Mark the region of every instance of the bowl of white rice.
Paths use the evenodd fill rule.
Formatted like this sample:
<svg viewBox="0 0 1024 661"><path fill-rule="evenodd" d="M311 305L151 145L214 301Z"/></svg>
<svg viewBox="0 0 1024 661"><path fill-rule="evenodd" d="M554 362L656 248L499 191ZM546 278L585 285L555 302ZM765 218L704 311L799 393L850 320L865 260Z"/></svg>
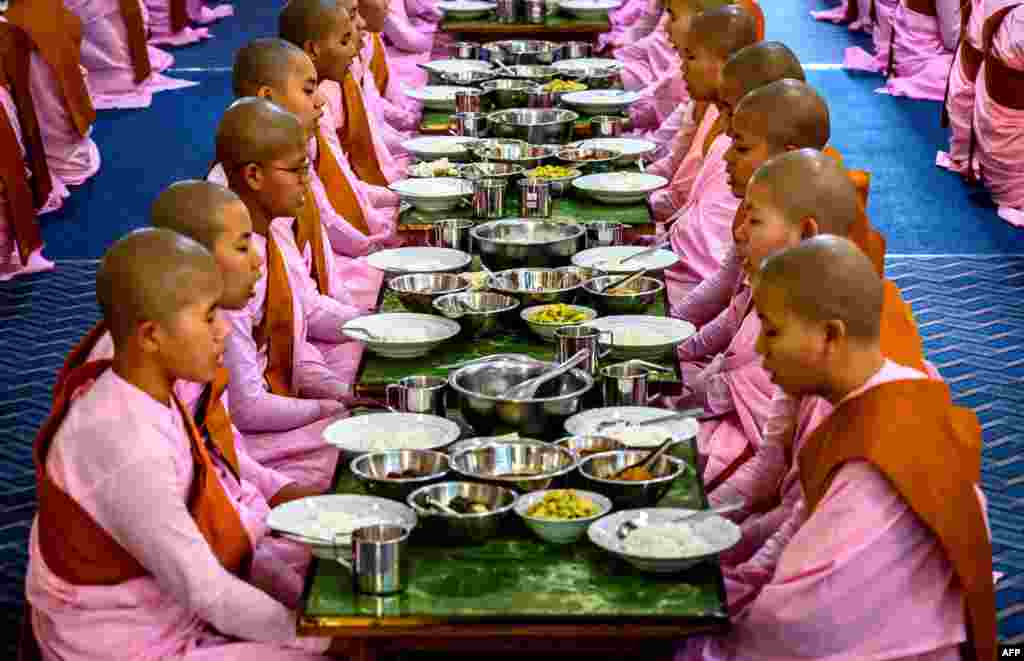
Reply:
<svg viewBox="0 0 1024 661"><path fill-rule="evenodd" d="M672 573L685 570L730 548L740 541L742 534L739 526L719 515L693 522L678 522L674 520L694 511L680 508L643 508L621 511L596 521L588 527L588 537L593 543L642 571L656 573ZM624 522L638 518L646 518L646 524L636 529L623 540L618 538L617 531Z"/></svg>
<svg viewBox="0 0 1024 661"><path fill-rule="evenodd" d="M439 416L409 413L372 413L337 420L326 427L323 432L324 441L346 453L349 459L363 454L398 450L442 450L458 439L462 431L455 422Z"/></svg>

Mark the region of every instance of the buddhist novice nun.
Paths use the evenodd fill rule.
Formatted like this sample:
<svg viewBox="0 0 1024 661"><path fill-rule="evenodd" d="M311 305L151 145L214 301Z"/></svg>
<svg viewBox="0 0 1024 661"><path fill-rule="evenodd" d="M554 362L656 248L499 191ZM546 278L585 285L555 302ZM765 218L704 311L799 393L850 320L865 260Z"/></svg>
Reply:
<svg viewBox="0 0 1024 661"><path fill-rule="evenodd" d="M602 51L607 48L618 49L636 42L650 34L657 26L661 18L664 9L660 0L628 0L619 7L609 12L610 31L599 34L597 40L597 50Z"/></svg>
<svg viewBox="0 0 1024 661"><path fill-rule="evenodd" d="M334 131L325 125L325 101L317 89L316 72L309 58L301 49L281 39L264 38L252 41L241 49L236 56L233 74L233 85L236 96L260 96L301 117L309 136L309 155L314 168L310 175L309 190L303 215L315 226L315 215L326 231L330 242L325 244L335 255L327 257L334 263L329 272L339 283L331 288L339 296L348 291L352 303L366 309L375 306L383 274L372 268L361 258L380 247L395 243L395 206L375 207L373 201L376 190L381 192L376 198L398 205L393 193L364 183L355 175L332 135Z"/></svg>
<svg viewBox="0 0 1024 661"><path fill-rule="evenodd" d="M404 0L395 0L391 4L382 33L391 63L400 80L412 87L421 87L427 83L428 75L419 65L425 64L432 59L435 35L431 32L418 30L413 24L407 11Z"/></svg>
<svg viewBox="0 0 1024 661"><path fill-rule="evenodd" d="M26 589L31 627L22 654L50 661L155 659L316 659L341 649L326 639L296 639L296 613L248 578L267 573L260 566L273 560L259 551L267 532L261 481L274 482L287 490L287 482L238 453L230 434L203 433L176 391L176 382L210 383L220 373L229 328L217 307L225 289L215 260L201 244L167 229L140 230L115 243L103 258L97 277L97 295L115 347L113 359L86 363L69 371L51 414L37 436L34 447L39 507L30 535ZM199 422L210 432L217 422L205 418Z"/></svg>
<svg viewBox="0 0 1024 661"><path fill-rule="evenodd" d="M725 125L714 104L717 99L722 67L731 55L740 49L757 41L756 20L742 8L731 5L703 13L693 20L687 39L686 54L686 80L692 97L698 102L705 101L708 106L689 151L680 166L681 172L702 155L699 168L685 200L671 200L672 194L680 191L669 188L670 202L685 202L666 221L672 225L668 231L673 250L681 260L665 273L670 300L679 300L717 270L731 243L730 230L739 202L730 189L723 156L730 144ZM655 207L655 215L664 217L666 209Z"/></svg>
<svg viewBox="0 0 1024 661"><path fill-rule="evenodd" d="M870 53L860 47L854 46L845 48L843 68L878 73L888 70L893 35L892 28L893 22L900 0L871 0L868 16L872 26L871 30L874 53Z"/></svg>
<svg viewBox="0 0 1024 661"><path fill-rule="evenodd" d="M733 617L730 633L717 638L689 640L676 659L803 658L987 660L996 657L996 625L991 546L980 489L981 430L974 413L953 405L948 388L917 370L888 361L881 347L884 286L871 261L847 240L823 235L768 258L756 278L754 300L763 328L757 347L774 382L792 398L822 397L834 408L825 418L804 428L794 450L806 507L797 530L781 550L773 575L752 603Z"/></svg>
<svg viewBox="0 0 1024 661"><path fill-rule="evenodd" d="M200 0L145 0L145 6L149 15L150 43L180 46L194 43L212 36L206 27L191 27L190 22L204 25L212 23L224 17L233 15L234 9L230 4L221 4L211 8Z"/></svg>
<svg viewBox="0 0 1024 661"><path fill-rule="evenodd" d="M379 101L378 109L385 121L399 131L413 131L418 128L421 114L421 104L405 95L401 88L401 78L393 72L389 62L389 56L381 35L385 25L392 4L392 0L362 0L358 6L358 11L365 24L365 36L360 58L366 69L364 76L364 87L371 92L375 91ZM372 90L367 86L372 82Z"/></svg>
<svg viewBox="0 0 1024 661"><path fill-rule="evenodd" d="M323 443L316 425L324 426L340 409L338 402L348 399L362 352L360 343L345 340L340 327L362 310L344 305L320 289L334 285L325 275L328 250L314 252L315 234L311 227L309 240L300 248L306 228L302 220L310 168L305 134L298 118L267 101L254 97L237 100L226 112L217 129L217 164L209 179L224 182L245 202L253 221L253 243L266 264L255 295L243 309L226 313L233 330L227 341L226 364L231 373L229 389L231 417L245 436L251 454L261 463L315 488L327 488L337 462L337 451ZM306 257L322 253L325 263Z"/></svg>
<svg viewBox="0 0 1024 661"><path fill-rule="evenodd" d="M890 52L890 65L887 69L888 82L879 92L911 98L940 101L944 99L948 75L959 39L961 23L960 12L960 0L902 0L896 10L893 20L892 48Z"/></svg>
<svg viewBox="0 0 1024 661"><path fill-rule="evenodd" d="M150 107L154 92L193 86L197 83L167 77L160 73L173 65L173 56L153 46L147 45L147 14L142 0L64 0L66 7L82 20L82 41L81 60L88 73L89 88L95 107L101 109Z"/></svg>
<svg viewBox="0 0 1024 661"><path fill-rule="evenodd" d="M317 70L320 91L326 96L329 111L340 145L357 176L367 183L382 187L401 178L404 168L393 156L384 142L375 117L366 106L360 86L352 69L352 63L358 53L357 36L353 21L353 14L348 11L345 4L336 0L289 0L279 16L279 36L301 48L310 56Z"/></svg>
<svg viewBox="0 0 1024 661"><path fill-rule="evenodd" d="M942 115L943 123L950 128L950 140L948 152L941 151L936 154L936 165L964 175L978 175L976 156L970 173L967 164L971 158L970 149L975 99L975 82L983 59L982 44L982 28L986 14L983 0L974 0L963 6L962 22L966 27L962 28L960 44L949 73L947 93Z"/></svg>
<svg viewBox="0 0 1024 661"><path fill-rule="evenodd" d="M30 47L26 33L4 21L0 26L0 147L0 282L19 275L54 269L54 264L42 255L43 243L36 211L45 205L52 190L52 182L48 171L30 91L29 70ZM26 148L26 140L30 146L31 158ZM21 120L28 125L26 130L22 129ZM20 103L16 102L12 92L18 95Z"/></svg>
<svg viewBox="0 0 1024 661"><path fill-rule="evenodd" d="M1010 4L992 14L985 22L984 63L978 77L974 112L978 157L984 182L998 205L1000 217L1015 226L1024 226L1024 173L1022 169L1024 150L1021 137L1024 133L1024 5Z"/></svg>
<svg viewBox="0 0 1024 661"><path fill-rule="evenodd" d="M705 465L704 478L711 493L753 456L761 445L762 428L770 414L774 389L754 348L759 330L757 315L751 313L751 293L749 287L737 284L726 309L678 348L682 380L689 392L673 404L679 408L701 407L716 418L701 425L697 443ZM784 79L759 88L749 93L737 104L731 131L733 143L726 155L732 188L741 193L754 170L773 156L804 147L823 147L829 138L829 115L827 105L814 90L800 81ZM805 226L778 223L768 232L762 231L762 217L750 214L735 232L735 250L749 278L758 258L803 236L825 231L846 234L850 225L840 219L823 218ZM804 210L813 208L814 199L801 205Z"/></svg>
<svg viewBox="0 0 1024 661"><path fill-rule="evenodd" d="M59 209L70 194L67 187L84 183L98 171L101 159L97 146L90 136L96 116L81 63L82 22L58 0L10 0L5 18L20 30L30 45L29 74L29 94L37 119L48 172L52 183L52 189L40 213Z"/></svg>
<svg viewBox="0 0 1024 661"><path fill-rule="evenodd" d="M736 52L727 62L722 71L721 92L716 106L730 124L734 109L743 97L754 90L782 79L805 81L804 70L794 53L781 42L761 41ZM676 301L670 308L671 315L691 322L699 328L717 319L728 306L737 287L743 285L746 279L741 260L734 249L727 253L720 268L680 301ZM759 142L762 147L753 154L748 149L741 160L735 146L726 153L728 179L734 195L740 198L744 197L749 177L768 157L769 144ZM814 133L829 135L827 108L825 114L818 118L824 122ZM806 136L795 141L798 146L815 146L804 144ZM737 211L737 219L743 212L742 205ZM738 323L730 332L735 333Z"/></svg>
<svg viewBox="0 0 1024 661"><path fill-rule="evenodd" d="M635 41L626 43L614 51L614 56L623 66L621 73L623 87L628 90L640 91L657 81L662 74L678 71L680 66L679 56L669 39L668 27L672 17L668 11L662 13L655 27L650 33Z"/></svg>

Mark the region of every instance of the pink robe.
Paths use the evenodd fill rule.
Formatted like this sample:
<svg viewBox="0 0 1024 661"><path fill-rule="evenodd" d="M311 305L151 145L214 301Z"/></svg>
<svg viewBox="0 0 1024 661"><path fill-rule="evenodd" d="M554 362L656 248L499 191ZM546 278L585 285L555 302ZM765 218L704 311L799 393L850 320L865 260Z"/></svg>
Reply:
<svg viewBox="0 0 1024 661"><path fill-rule="evenodd" d="M385 143L379 122L370 108L366 109L373 146L384 177L390 183L404 178L406 170L411 161L411 156L395 156ZM328 112L335 128L334 134L345 125L346 118L342 96L341 85L333 81L325 80L319 84L319 89L326 99ZM353 75L359 72L353 69Z"/></svg>
<svg viewBox="0 0 1024 661"><path fill-rule="evenodd" d="M133 109L149 107L152 103L152 95L157 92L194 86L198 83L171 78L159 73L173 65L173 56L152 46L147 46L152 72L148 78L137 84L134 79L134 73L125 24L120 11L118 0L65 0L66 7L81 19L83 32L81 61L88 72L89 89L96 109ZM145 22L147 17L144 4L139 0Z"/></svg>
<svg viewBox="0 0 1024 661"><path fill-rule="evenodd" d="M892 31L893 18L899 4L898 0L875 0L875 8L876 16L872 30L875 54L871 54L859 47L847 47L844 52L844 68L848 69L875 72L885 72L888 66L889 55Z"/></svg>
<svg viewBox="0 0 1024 661"><path fill-rule="evenodd" d="M680 301L670 307L670 316L688 321L700 328L716 319L730 304L735 293L743 283L746 277L742 267L742 261L733 246L723 259L721 267L710 277L705 280Z"/></svg>
<svg viewBox="0 0 1024 661"><path fill-rule="evenodd" d="M884 87L877 90L882 93L919 99L940 101L944 99L947 79L959 34L959 0L937 0L938 18L917 13L901 3L896 11L893 22L895 34L893 42L895 71Z"/></svg>
<svg viewBox="0 0 1024 661"><path fill-rule="evenodd" d="M682 63L669 38L667 30L668 22L668 14L664 13L659 20L656 28L647 35L635 42L631 42L615 51L615 57L624 65L620 75L624 89L638 91L657 81L660 75L681 70Z"/></svg>
<svg viewBox="0 0 1024 661"><path fill-rule="evenodd" d="M398 131L405 132L415 132L419 126L422 110L422 104L406 95L402 90L402 79L394 72L386 46L383 50L386 66L389 72L387 89L381 90L377 88L376 81L368 67L374 54L373 40L368 34L359 58L366 71L364 75L364 94L370 94L379 101L378 110L385 121Z"/></svg>
<svg viewBox="0 0 1024 661"><path fill-rule="evenodd" d="M1000 217L1015 226L1024 227L1024 169L1022 165L1024 150L1024 110L1017 110L999 105L991 99L984 81L985 67L984 63L978 75L974 111L978 156L984 182L998 206ZM995 35L991 53L1008 67L1017 71L1024 71L1024 8L1018 7L1007 15Z"/></svg>
<svg viewBox="0 0 1024 661"><path fill-rule="evenodd" d="M672 183L679 176L676 186L686 186L687 192L692 183L692 178L696 176L695 167L699 167L699 161L694 160L689 169L680 172L680 167L688 154L698 129L693 117L694 104L691 100L688 104L679 106L666 120L663 124L653 131L637 136L650 140L659 146L653 157L653 163L647 168L647 172L664 177ZM660 194L662 207L666 209L665 213L674 213L669 205L673 205L671 193ZM652 202L657 198L652 196Z"/></svg>
<svg viewBox="0 0 1024 661"><path fill-rule="evenodd" d="M9 280L16 276L54 269L54 263L42 256L42 246L30 253L28 262L23 264L9 216L11 212L5 190L0 192L0 282ZM0 122L7 121L14 132L23 160L26 154L14 100L6 87L0 85L0 111L4 116L0 118ZM31 176L30 170L25 167L26 176Z"/></svg>
<svg viewBox="0 0 1024 661"><path fill-rule="evenodd" d="M411 160L413 156L401 145L413 136L411 129L400 129L398 125L416 124L412 128L418 127L420 117L391 104L381 97L373 77L364 64L367 60L357 59L352 65L353 71L361 84L362 94L369 118L379 133L386 148L393 157Z"/></svg>
<svg viewBox="0 0 1024 661"><path fill-rule="evenodd" d="M692 103L684 80L679 70L673 70L660 75L657 80L641 90L639 99L630 107L629 112L632 130L643 133L657 133L660 127L681 108L684 108Z"/></svg>
<svg viewBox="0 0 1024 661"><path fill-rule="evenodd" d="M391 3L382 34L391 49L389 53L390 61L401 80L414 87L419 87L426 84L428 74L417 66L433 59L438 23L443 18L438 8L402 0L396 0Z"/></svg>
<svg viewBox="0 0 1024 661"><path fill-rule="evenodd" d="M50 477L149 571L150 575L111 586L78 586L67 583L48 568L41 554L36 524L31 528L26 593L33 610L33 627L45 660L83 661L234 660L319 660L329 644L329 639L295 639L296 615L274 591L270 575L295 575L295 567L278 557L274 549L265 549L267 500L290 480L255 463L239 446L240 482L221 464L218 477L237 510L254 546L254 585L224 571L185 506L195 467L183 422L175 407L158 402L108 369L75 400L54 441L45 467Z"/></svg>
<svg viewBox="0 0 1024 661"><path fill-rule="evenodd" d="M653 193L649 197L650 206L656 222L663 223L667 221L686 205L697 176L701 169L704 159L703 146L719 114L717 108L712 105L707 110L691 136L681 130L676 136L670 152L665 158L670 159L657 162L652 166L652 171L671 180L667 187Z"/></svg>
<svg viewBox="0 0 1024 661"><path fill-rule="evenodd" d="M150 43L177 46L186 45L213 37L208 28L187 26L178 32L174 32L171 23L171 0L145 0L145 6L149 13ZM234 8L228 4L222 4L211 8L201 0L186 0L186 12L190 21L203 25L209 24L234 14Z"/></svg>
<svg viewBox="0 0 1024 661"><path fill-rule="evenodd" d="M848 28L852 31L872 32L873 26L870 15L871 7L871 0L843 0L839 5L831 9L819 11L810 11L811 15L815 20L831 22L835 24L841 24L844 20L847 14L850 1L855 1L858 6L858 18L848 24Z"/></svg>
<svg viewBox="0 0 1024 661"><path fill-rule="evenodd" d="M814 514L808 517L802 497L778 533L787 537L765 547L775 558L753 558L747 571L763 578L763 588L732 620L732 629L726 636L688 639L677 654L677 661L738 659L789 660L796 658L837 658L882 660L955 661L960 658L958 646L966 638L961 594L948 559L937 541L882 474L867 462L855 461L841 467ZM867 389L894 380L926 377L921 373L889 362L852 397ZM803 424L802 443L817 425Z"/></svg>
<svg viewBox="0 0 1024 661"><path fill-rule="evenodd" d="M610 31L598 34L597 45L597 51L602 51L609 47L617 48L630 43L634 43L648 34L654 29L663 12L659 0L627 0L620 7L609 13Z"/></svg>
<svg viewBox="0 0 1024 661"><path fill-rule="evenodd" d="M958 50L950 71L948 97L946 101L946 107L949 118L950 144L948 152L938 151L936 158L936 165L961 174L966 174L973 120L975 97L975 83L965 76L962 69L961 54ZM980 51L982 47L982 31L985 15L983 0L972 0L973 7L964 38L974 48ZM978 171L977 157L972 167L976 175Z"/></svg>

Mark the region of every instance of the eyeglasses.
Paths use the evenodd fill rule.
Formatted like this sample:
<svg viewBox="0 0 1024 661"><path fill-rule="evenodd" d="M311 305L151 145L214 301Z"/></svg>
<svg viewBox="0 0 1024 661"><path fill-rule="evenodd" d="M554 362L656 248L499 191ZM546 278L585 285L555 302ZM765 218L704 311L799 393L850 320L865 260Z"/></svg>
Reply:
<svg viewBox="0 0 1024 661"><path fill-rule="evenodd" d="M275 170L289 173L295 176L301 181L307 181L311 178L312 172L312 163L307 162L299 166L292 168L284 168L272 165L262 164L265 167Z"/></svg>

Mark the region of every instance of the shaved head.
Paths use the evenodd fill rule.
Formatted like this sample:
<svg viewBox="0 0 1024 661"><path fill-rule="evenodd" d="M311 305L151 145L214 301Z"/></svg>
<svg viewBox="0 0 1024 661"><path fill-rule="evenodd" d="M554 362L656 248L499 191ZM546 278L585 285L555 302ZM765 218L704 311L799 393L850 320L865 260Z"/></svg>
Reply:
<svg viewBox="0 0 1024 661"><path fill-rule="evenodd" d="M365 20L367 29L371 32L380 32L384 29L384 25L389 9L389 0L361 0L359 4L359 13Z"/></svg>
<svg viewBox="0 0 1024 661"><path fill-rule="evenodd" d="M870 341L879 339L884 286L870 259L847 239L830 235L821 235L802 242L796 246L776 253L765 260L757 279L757 288L774 287L783 293L787 309L799 318L814 322L842 321L849 337L860 341Z"/></svg>
<svg viewBox="0 0 1024 661"><path fill-rule="evenodd" d="M774 151L788 148L802 148L823 149L830 138L830 124L829 111L825 101L815 90L805 83L797 80L783 79L757 88L744 96L735 108L732 121L734 130L751 132L766 142Z"/></svg>
<svg viewBox="0 0 1024 661"><path fill-rule="evenodd" d="M255 97L245 97L234 102L225 113L218 125L216 140L216 152L218 161L229 175L235 169L249 163L264 163L286 157L296 151L305 152L305 135L300 120L293 114L266 100Z"/></svg>
<svg viewBox="0 0 1024 661"><path fill-rule="evenodd" d="M235 97L256 96L261 87L269 87L275 90L282 90L298 67L299 59L307 57L303 50L292 43L279 38L260 38L249 42L236 54L232 73L232 84Z"/></svg>
<svg viewBox="0 0 1024 661"><path fill-rule="evenodd" d="M750 180L747 191L747 200L751 205L770 207L792 225L798 225L808 219L813 219L817 225L817 233L847 236L851 226L859 219L860 209L857 190L843 167L829 156L813 149L800 149L777 156L760 167Z"/></svg>
<svg viewBox="0 0 1024 661"><path fill-rule="evenodd" d="M761 41L740 49L729 58L723 69L721 99L732 108L748 93L770 83L783 79L806 80L804 69L795 55L786 45L776 41Z"/></svg>
<svg viewBox="0 0 1024 661"><path fill-rule="evenodd" d="M224 228L224 210L233 205L243 205L242 200L233 192L225 187L211 182L196 180L186 180L173 183L158 196L151 209L151 225L156 228L168 229L193 239L212 252L217 239Z"/></svg>
<svg viewBox="0 0 1024 661"><path fill-rule="evenodd" d="M301 47L309 41L318 41L324 38L329 34L333 24L333 14L341 9L337 0L289 0L278 16L278 33L281 38Z"/></svg>
<svg viewBox="0 0 1024 661"><path fill-rule="evenodd" d="M198 294L215 291L221 287L221 278L216 261L209 251L196 241L168 229L148 228L132 232L112 245L101 261L96 282L97 297L116 346L121 346L135 331L140 322L151 321L161 324L171 324L182 310L196 299Z"/></svg>
<svg viewBox="0 0 1024 661"><path fill-rule="evenodd" d="M702 48L718 57L724 61L737 51L756 42L758 38L756 20L752 15L737 5L725 5L702 12L693 19L688 34L689 45Z"/></svg>

